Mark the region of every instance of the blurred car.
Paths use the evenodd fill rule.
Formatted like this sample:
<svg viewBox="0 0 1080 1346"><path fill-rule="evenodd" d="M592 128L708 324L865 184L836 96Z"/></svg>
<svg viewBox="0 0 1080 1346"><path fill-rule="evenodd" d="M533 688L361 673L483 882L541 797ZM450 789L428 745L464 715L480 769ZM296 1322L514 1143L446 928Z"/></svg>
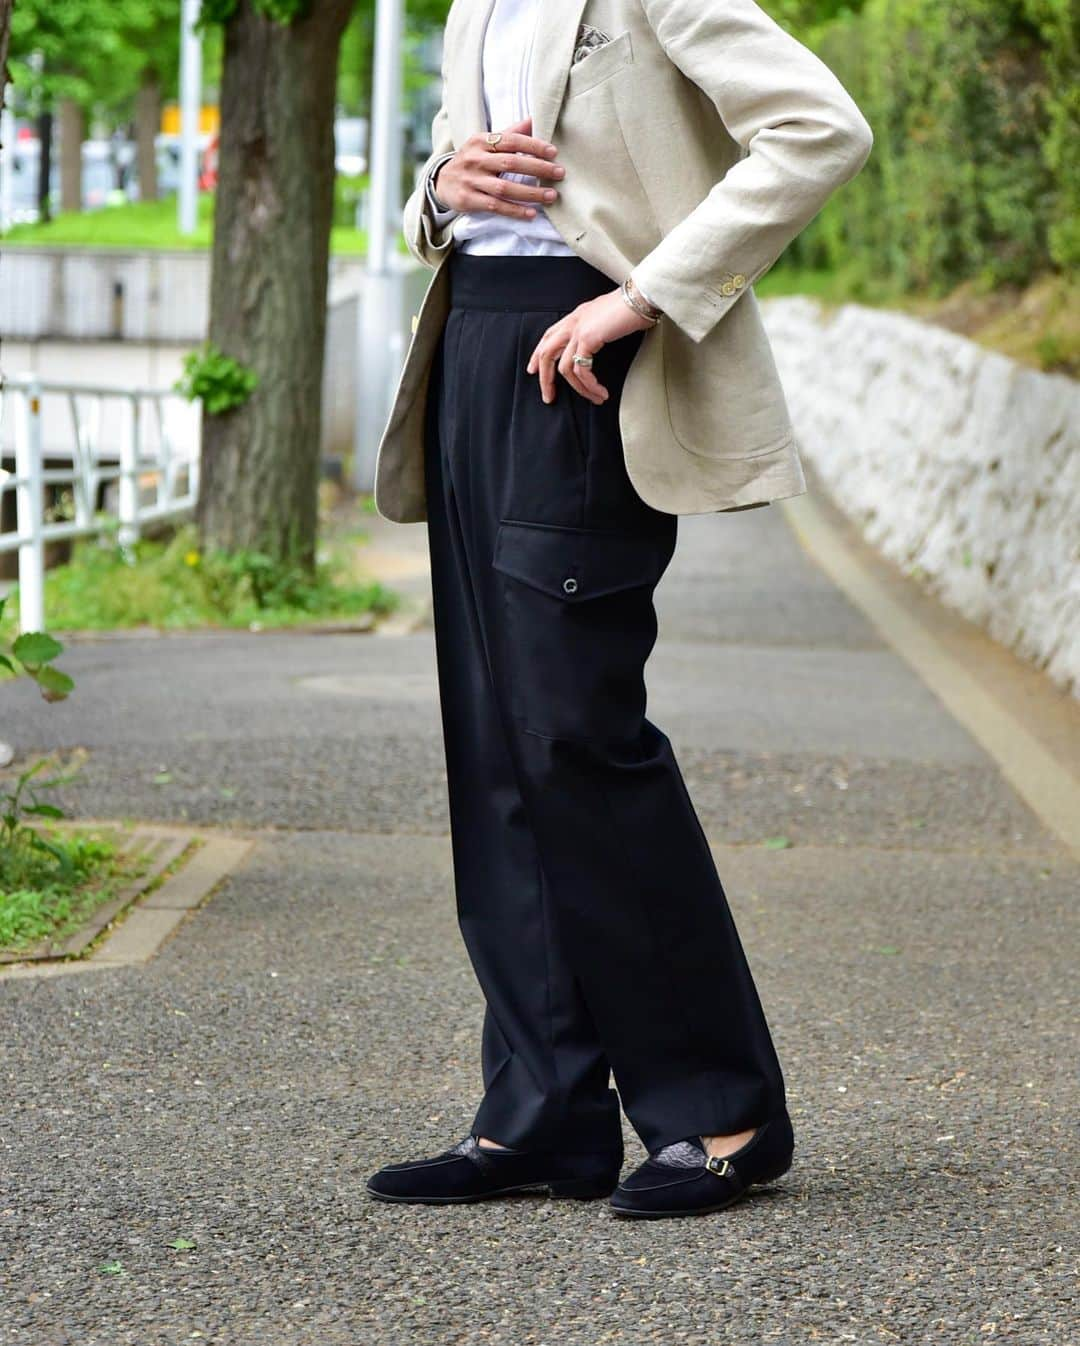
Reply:
<svg viewBox="0 0 1080 1346"><path fill-rule="evenodd" d="M88 210L99 209L137 199L137 189L134 177L135 146L126 140L115 138L108 140L86 140L81 145L81 190L82 208ZM13 146L0 149L1 156L11 155L10 164L11 174L5 202L9 216L5 225L35 222L39 218L38 197L41 145L29 124L18 128ZM49 200L53 211L59 210L60 201L60 169L58 149L55 145L50 167Z"/></svg>
<svg viewBox="0 0 1080 1346"><path fill-rule="evenodd" d="M180 135L162 132L155 137L155 146L158 175L158 195L162 196L176 193L179 189L180 173ZM197 138L197 159L200 184L206 172L206 158L212 144L215 148L215 160L218 137L216 133L200 133ZM216 163L214 173L216 182Z"/></svg>
<svg viewBox="0 0 1080 1346"><path fill-rule="evenodd" d="M140 199L135 144L120 136L82 142L82 208L90 211ZM3 169L11 168L3 203L7 210L3 226L34 222L38 219L37 195L41 144L31 123L18 124L13 144L0 149L0 159L11 157ZM368 120L364 118L339 117L334 124L336 173L344 177L356 177L367 171ZM154 137L159 196L174 194L179 190L180 168L180 136L163 131ZM199 184L200 191L212 191L217 186L219 139L217 132L200 134L197 139ZM52 210L59 210L60 169L57 148L55 144L50 171L49 199Z"/></svg>

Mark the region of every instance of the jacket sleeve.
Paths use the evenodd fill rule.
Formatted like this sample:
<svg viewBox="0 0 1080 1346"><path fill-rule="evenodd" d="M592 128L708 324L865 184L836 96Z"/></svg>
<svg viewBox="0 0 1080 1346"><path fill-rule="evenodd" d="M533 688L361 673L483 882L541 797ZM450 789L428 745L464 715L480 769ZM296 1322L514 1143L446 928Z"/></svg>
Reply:
<svg viewBox="0 0 1080 1346"><path fill-rule="evenodd" d="M860 170L872 149L873 133L858 107L830 69L751 0L642 0L646 17L668 57L707 94L743 154L706 196L632 271L642 292L697 343L703 340L726 312L821 209L832 192Z"/></svg>
<svg viewBox="0 0 1080 1346"><path fill-rule="evenodd" d="M452 230L454 217L444 220L441 225L436 224L427 194L427 183L430 172L439 160L455 150L449 127L449 120L443 103L434 117L432 128L432 154L417 175L415 188L405 205L403 213L403 231L409 250L420 262L432 269L437 267L445 251L453 246Z"/></svg>
<svg viewBox="0 0 1080 1346"><path fill-rule="evenodd" d="M425 186L427 201L436 228L440 228L462 212L444 207L438 198L434 188L434 178L440 166L453 157L453 153L449 153L435 160L426 177Z"/></svg>

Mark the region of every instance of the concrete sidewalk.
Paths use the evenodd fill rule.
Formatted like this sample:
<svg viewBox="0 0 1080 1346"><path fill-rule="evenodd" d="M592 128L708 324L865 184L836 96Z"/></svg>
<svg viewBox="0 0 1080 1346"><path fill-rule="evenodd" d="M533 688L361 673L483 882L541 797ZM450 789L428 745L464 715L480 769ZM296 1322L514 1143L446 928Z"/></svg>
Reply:
<svg viewBox="0 0 1080 1346"><path fill-rule="evenodd" d="M146 966L0 983L6 1120L0 1132L0 1346L166 1346L190 1340L232 1346L397 1346L397 1342L588 1346L610 1343L1037 1343L1065 1346L1076 1322L1069 1212L1077 1158L1070 1004L1080 863L986 753L975 713L962 724L797 543L785 510L681 519L679 551L659 594L662 636L650 666L650 716L670 733L719 864L785 1067L798 1147L794 1170L777 1186L719 1216L641 1226L615 1220L605 1206L528 1198L463 1208L397 1208L367 1201L362 1182L383 1161L441 1150L465 1132L478 1100L480 1002L455 924L431 630L398 636L208 635L79 644L65 659L78 684L70 702L47 708L20 685L0 690L0 709L22 753L83 744L91 757L67 804L85 815L141 818L230 828L257 840L250 858ZM886 591L1070 781L1080 776L1080 709L873 561L830 514L827 525ZM375 548L422 556L423 530L380 531ZM422 612L422 567L409 582Z"/></svg>

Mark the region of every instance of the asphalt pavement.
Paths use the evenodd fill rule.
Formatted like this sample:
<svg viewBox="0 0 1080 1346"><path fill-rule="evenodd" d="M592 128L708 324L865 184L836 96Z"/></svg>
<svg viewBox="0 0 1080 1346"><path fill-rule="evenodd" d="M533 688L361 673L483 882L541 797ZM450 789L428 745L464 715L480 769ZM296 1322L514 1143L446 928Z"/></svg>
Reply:
<svg viewBox="0 0 1080 1346"><path fill-rule="evenodd" d="M478 1101L481 1003L455 924L432 634L425 624L383 635L209 634L77 642L63 659L78 684L69 702L47 707L26 684L0 688L0 724L21 755L83 746L88 762L64 802L81 816L198 823L256 838L250 857L144 966L0 981L0 1345L5 1346L363 1346L840 1343L1067 1345L1076 1339L1075 1075L1076 857L1004 778L996 762L800 546L783 510L681 519L678 554L659 591L660 639L649 669L650 715L671 737L716 856L785 1069L797 1146L795 1167L779 1184L717 1216L641 1224L616 1220L604 1204L529 1197L462 1208L402 1208L369 1201L363 1180L383 1162L442 1150L465 1133ZM938 613L934 623L1069 771L1080 761L1080 708L969 629ZM377 549L396 561L415 614L423 612L423 528L378 525ZM892 589L925 614L927 602L894 576ZM628 1166L642 1156L628 1129Z"/></svg>

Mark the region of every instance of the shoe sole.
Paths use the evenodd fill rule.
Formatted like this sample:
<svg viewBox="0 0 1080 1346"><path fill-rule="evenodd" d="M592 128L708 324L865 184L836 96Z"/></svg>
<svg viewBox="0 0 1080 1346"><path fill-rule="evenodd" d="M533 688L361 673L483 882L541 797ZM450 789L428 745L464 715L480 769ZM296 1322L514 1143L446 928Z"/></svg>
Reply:
<svg viewBox="0 0 1080 1346"><path fill-rule="evenodd" d="M368 1185L365 1190L377 1200L399 1204L445 1205L450 1204L470 1204L504 1196L522 1194L545 1194L554 1199L592 1200L610 1197L617 1184L606 1185L577 1180L565 1180L548 1183L531 1184L508 1187L474 1195L440 1197L398 1196L379 1192Z"/></svg>
<svg viewBox="0 0 1080 1346"><path fill-rule="evenodd" d="M789 1160L786 1165L750 1184L732 1197L720 1203L708 1206L680 1210L648 1211L623 1208L610 1203L613 1213L620 1218L652 1219L684 1217L714 1213L727 1209L746 1197L756 1188L764 1187L780 1179L791 1169L793 1160Z"/></svg>

